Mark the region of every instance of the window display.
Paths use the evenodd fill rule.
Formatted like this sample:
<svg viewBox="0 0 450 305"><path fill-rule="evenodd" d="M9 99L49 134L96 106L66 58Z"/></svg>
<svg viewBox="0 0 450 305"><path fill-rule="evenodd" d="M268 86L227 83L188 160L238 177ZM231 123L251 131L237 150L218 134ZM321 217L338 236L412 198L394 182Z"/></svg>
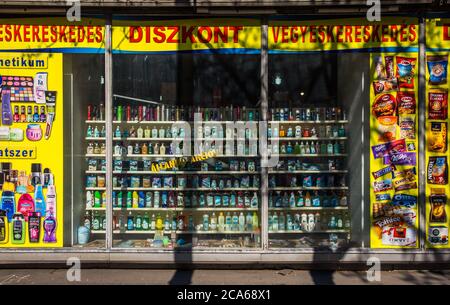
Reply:
<svg viewBox="0 0 450 305"><path fill-rule="evenodd" d="M417 114L417 90L418 86L417 73L417 54L371 54L372 79L371 98L371 153L370 158L372 175L371 180L371 216L372 220L371 243L373 248L396 247L417 247L418 209L417 201L418 195L418 181L417 177L418 157Z"/></svg>
<svg viewBox="0 0 450 305"><path fill-rule="evenodd" d="M2 53L0 59L1 63L14 63L14 67L2 69L0 75L0 90L2 106L0 150L0 185L1 189L0 202L0 243L2 247L61 247L63 243L63 162L63 132L62 73L62 57L59 53L52 56L48 54Z"/></svg>
<svg viewBox="0 0 450 305"><path fill-rule="evenodd" d="M447 50L445 49L448 44L446 37L447 28L434 20L427 20L427 47L432 50L427 50L426 59L426 98L425 102L426 110L426 185L426 212L425 217L427 225L426 232L427 239L426 246L432 248L449 248L448 233L450 208L447 202L448 198L448 127L449 122L448 111L448 90L450 82L448 78L448 65L449 55Z"/></svg>

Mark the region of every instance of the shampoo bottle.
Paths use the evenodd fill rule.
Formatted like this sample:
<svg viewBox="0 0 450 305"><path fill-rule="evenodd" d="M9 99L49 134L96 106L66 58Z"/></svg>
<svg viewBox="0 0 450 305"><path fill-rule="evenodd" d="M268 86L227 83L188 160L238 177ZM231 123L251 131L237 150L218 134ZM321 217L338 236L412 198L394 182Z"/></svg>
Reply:
<svg viewBox="0 0 450 305"><path fill-rule="evenodd" d="M51 185L48 185L47 195L46 206L47 210L51 210L56 216L56 190L54 185L53 184L49 184Z"/></svg>
<svg viewBox="0 0 450 305"><path fill-rule="evenodd" d="M28 229L29 233L28 234L30 243L38 243L40 240L41 223L40 220L41 218L39 214L35 212L31 212L28 218L29 226L28 224Z"/></svg>
<svg viewBox="0 0 450 305"><path fill-rule="evenodd" d="M18 213L14 214L11 225L12 236L11 241L14 244L23 244L25 241L25 220L22 214Z"/></svg>
<svg viewBox="0 0 450 305"><path fill-rule="evenodd" d="M4 244L8 242L9 238L9 226L8 219L6 213L6 211L2 210L0 210L0 244Z"/></svg>
<svg viewBox="0 0 450 305"><path fill-rule="evenodd" d="M1 203L1 210L7 211L6 212L6 214L8 221L11 221L15 212L15 201L14 192L8 191L4 191L2 192Z"/></svg>
<svg viewBox="0 0 450 305"><path fill-rule="evenodd" d="M47 215L43 223L44 232L44 236L43 241L47 243L52 243L56 242L56 228L57 224L52 210L49 210Z"/></svg>

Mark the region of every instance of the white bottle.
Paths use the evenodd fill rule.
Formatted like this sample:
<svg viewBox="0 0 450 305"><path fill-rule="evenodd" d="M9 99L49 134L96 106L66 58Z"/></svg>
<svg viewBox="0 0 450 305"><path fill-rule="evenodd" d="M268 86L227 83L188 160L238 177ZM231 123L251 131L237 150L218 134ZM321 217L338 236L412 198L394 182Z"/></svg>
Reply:
<svg viewBox="0 0 450 305"><path fill-rule="evenodd" d="M225 229L225 218L223 214L223 212L220 212L218 219L218 230L219 232L223 232Z"/></svg>
<svg viewBox="0 0 450 305"><path fill-rule="evenodd" d="M86 194L86 208L92 208L94 204L93 201L93 196L91 191L87 191Z"/></svg>
<svg viewBox="0 0 450 305"><path fill-rule="evenodd" d="M302 213L304 214L301 214L301 221L300 226L302 231L307 231L308 225L308 217L306 213Z"/></svg>
<svg viewBox="0 0 450 305"><path fill-rule="evenodd" d="M242 232L244 231L245 227L245 217L242 211L239 216L239 231Z"/></svg>
<svg viewBox="0 0 450 305"><path fill-rule="evenodd" d="M217 218L214 212L213 213L210 219L210 224L209 226L211 231L216 231L217 229Z"/></svg>
<svg viewBox="0 0 450 305"><path fill-rule="evenodd" d="M144 134L144 131L140 125L137 131L137 138L143 138Z"/></svg>

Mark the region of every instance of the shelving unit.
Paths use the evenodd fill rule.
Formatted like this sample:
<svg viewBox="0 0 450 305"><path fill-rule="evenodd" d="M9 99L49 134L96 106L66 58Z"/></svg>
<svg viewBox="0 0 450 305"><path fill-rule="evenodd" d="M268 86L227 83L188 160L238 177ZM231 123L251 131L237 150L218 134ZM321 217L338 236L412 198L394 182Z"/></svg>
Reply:
<svg viewBox="0 0 450 305"><path fill-rule="evenodd" d="M215 177L215 179L231 179L240 181L245 176L249 176L252 185L254 177L259 178L260 173L257 168L251 171L246 168L238 170L227 170L227 166L222 170L205 170L198 168L175 170L168 170L154 171L141 167L137 170L113 170L114 177L125 177L139 179L156 177L162 180L173 175L173 187L141 187L123 187L117 186L113 187L113 192L122 194L122 206L113 206L113 216L123 219L121 224L126 224L128 216L135 217L141 213L154 213L168 214L171 222L173 217L183 213L185 226L192 215L196 227L203 222L206 214L211 218L214 212L217 224L219 215L234 217L245 215L247 224L247 217L256 215L259 229L260 209L252 207L234 207L219 205L194 206L177 206L161 207L161 201L158 208L150 207L137 208L133 207L126 207L127 194L136 192L146 194L151 193L154 201L155 192L161 192L160 197L165 193L175 193L174 199L178 200L178 193L188 197L192 192L198 195L211 196L215 201L218 195L220 198L236 196L235 201L253 200L253 194L257 194L258 206L260 201L259 187L240 187L216 188L194 187L176 187L177 180L182 174L190 179L190 175L198 175L202 177ZM176 142L181 143L187 140L178 136L164 137L157 137L113 136L114 144L141 146L145 143L163 143L168 146L167 142ZM147 160L152 163L164 160L172 160L186 156L178 154L132 154L122 153L113 155L114 161L129 162L133 160L140 162ZM224 146L228 141L234 141L237 150L236 143L243 142L247 145L259 141L254 136L248 137L242 134L224 137L208 136L195 138L198 134L193 132L190 141L194 147L201 141L207 142L222 141ZM209 162L213 164L215 159L219 162L227 164L234 159L239 163L239 168L243 161L247 167L249 161L258 162L259 155L249 148L250 152L246 154L234 155L225 154L225 150L218 153ZM186 123L181 121L132 121L113 121L114 126L113 133L119 125L121 131L128 130L133 127L136 131L142 124L146 127L170 125L174 123ZM222 232L206 230L171 230L163 233L168 234L220 235L239 235L260 234L260 230L252 231L226 231ZM92 170L85 170L85 175L96 177L106 174L106 170L98 170L99 160L106 159L106 154L85 154L87 161L91 159L96 160L97 169L88 167ZM113 229L113 234L154 234L155 231L127 230L127 225L119 230ZM85 207L86 212L99 216L100 222L107 209L103 207ZM202 126L218 124L223 125L225 134L225 125L239 123L231 121L204 121ZM89 137L83 138L87 142L99 143L107 141L105 137ZM105 124L105 120L86 120L86 127L91 125L92 127ZM104 192L107 188L93 187L86 187L85 191L98 192ZM91 234L104 234L105 230L91 230ZM192 126L194 122L185 122ZM200 167L200 161L195 165ZM114 196L116 201L118 196Z"/></svg>
<svg viewBox="0 0 450 305"><path fill-rule="evenodd" d="M268 122L272 132L276 129L275 135L268 137L269 142L279 141L277 153L269 153L269 158L280 158L279 168L268 169L269 179L269 225L268 229L269 237L269 242L277 240L281 241L293 238L298 234L307 235L312 238L318 234L346 234L348 239L350 235L350 230L337 228L337 218L341 219L340 225L344 226L344 215L348 215L350 209L347 202L341 205L339 201L347 196L348 189L346 176L348 172L342 164L348 156L347 151L339 146L339 152L333 147L334 154L327 153L314 147L316 154L298 153L304 151L297 148L296 153L284 153L285 150L280 149L280 145L287 145L300 144L303 150L308 143L341 145L349 139L341 129L346 129L347 120L311 120L277 121L272 120ZM319 229L308 230L302 229L309 226L311 220L320 225ZM282 228L291 228L292 222L297 221L297 229L273 230L278 227L280 220ZM303 134L304 129L308 129L307 133L314 129L314 134ZM290 186L294 177L298 180L293 183L299 186ZM317 179L323 179L319 184L324 186L318 186ZM278 134L283 127L283 136ZM335 131L341 127L340 132ZM296 136L291 136L292 132ZM333 204L329 202L335 200ZM310 201L307 205L306 200ZM312 164L313 168L309 169Z"/></svg>

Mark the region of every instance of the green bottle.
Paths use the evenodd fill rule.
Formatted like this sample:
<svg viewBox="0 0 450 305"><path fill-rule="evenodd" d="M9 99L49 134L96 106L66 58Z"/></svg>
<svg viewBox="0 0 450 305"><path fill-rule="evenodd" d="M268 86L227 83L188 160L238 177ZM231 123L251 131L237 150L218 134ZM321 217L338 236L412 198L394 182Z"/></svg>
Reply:
<svg viewBox="0 0 450 305"><path fill-rule="evenodd" d="M95 191L94 196L94 207L96 208L100 208L102 203L102 196L100 192L99 191Z"/></svg>
<svg viewBox="0 0 450 305"><path fill-rule="evenodd" d="M19 214L14 214L12 219L11 226L11 243L14 244L23 244L25 241L25 234L26 228L24 216L22 214L18 213Z"/></svg>
<svg viewBox="0 0 450 305"><path fill-rule="evenodd" d="M127 193L126 203L126 207L128 208L132 208L132 193L133 192L129 191Z"/></svg>
<svg viewBox="0 0 450 305"><path fill-rule="evenodd" d="M94 215L94 216L92 224L92 228L95 232L95 230L100 230L101 218L97 210L96 212L95 210Z"/></svg>
<svg viewBox="0 0 450 305"><path fill-rule="evenodd" d="M301 151L300 146L298 142L296 142L294 148L294 154L300 154Z"/></svg>
<svg viewBox="0 0 450 305"><path fill-rule="evenodd" d="M135 230L138 230L139 231L143 229L142 224L142 218L140 214L138 214L135 220Z"/></svg>
<svg viewBox="0 0 450 305"><path fill-rule="evenodd" d="M142 230L146 231L150 229L150 221L149 217L148 212L145 212L142 220Z"/></svg>

